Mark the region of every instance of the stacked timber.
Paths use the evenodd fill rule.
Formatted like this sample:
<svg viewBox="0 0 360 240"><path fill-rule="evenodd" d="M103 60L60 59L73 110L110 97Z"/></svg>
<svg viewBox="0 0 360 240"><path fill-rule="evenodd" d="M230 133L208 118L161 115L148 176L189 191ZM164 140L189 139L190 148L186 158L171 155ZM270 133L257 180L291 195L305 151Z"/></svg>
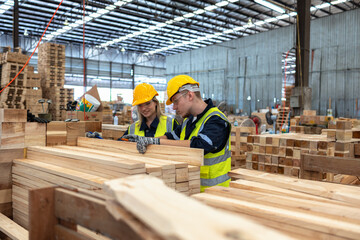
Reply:
<svg viewBox="0 0 360 240"><path fill-rule="evenodd" d="M46 146L62 145L66 145L75 146L78 137L85 137L86 132L101 132L102 130L101 122L93 121L66 122L54 121L47 124L46 137Z"/></svg>
<svg viewBox="0 0 360 240"><path fill-rule="evenodd" d="M25 126L27 119L27 114L26 110L18 109L0 109L0 149L9 149L24 148L25 140Z"/></svg>
<svg viewBox="0 0 360 240"><path fill-rule="evenodd" d="M31 215L31 224L29 234L29 239L157 239L221 239L225 240L236 239L246 239L255 240L267 238L281 240L292 239L285 235L256 223L246 218L212 208L195 200L178 193L167 187L158 179L147 176L133 176L106 182L104 186L108 195L91 193L81 189L74 191L61 188L36 189L30 193ZM54 221L45 221L48 219L54 219ZM53 207L58 211L51 211Z"/></svg>
<svg viewBox="0 0 360 240"><path fill-rule="evenodd" d="M290 133L288 134L254 135L248 136L247 141L248 140L246 160L246 168L256 170L274 173L284 174L290 176L298 177L300 170L301 155L305 153L327 156L333 156L335 151L335 142L329 141L325 135L314 135Z"/></svg>
<svg viewBox="0 0 360 240"><path fill-rule="evenodd" d="M52 113L53 119L58 121L65 120L64 110L66 109L66 101L69 97L68 96L68 90L65 90L64 86L65 80L65 46L63 45L51 43L44 43L39 46L38 61L38 71L41 76L41 85L43 89L43 98L50 99L52 102L49 109L49 113Z"/></svg>
<svg viewBox="0 0 360 240"><path fill-rule="evenodd" d="M106 124L102 124L102 137L105 139L116 140L123 136L126 131L128 130L129 125L118 125Z"/></svg>
<svg viewBox="0 0 360 240"><path fill-rule="evenodd" d="M26 66L24 69L12 83L1 93L0 98L0 108L21 109L25 109L25 100L28 69ZM24 65L27 60L28 56L21 53L21 48L16 48L15 51L17 52L11 52L11 48L7 47L1 55L0 68L0 78L1 88L4 88L18 73L22 69Z"/></svg>
<svg viewBox="0 0 360 240"><path fill-rule="evenodd" d="M97 192L102 192L102 184L108 180L125 177L132 175L145 174L153 176L163 180L166 185L186 195L188 195L200 192L200 166L203 160L203 151L196 149L185 152L183 148L170 147L162 146L160 151L160 146L150 147L145 155L142 155L137 152L135 143L119 142L115 141L84 138L79 138L77 146L32 147L28 147L26 159L15 159L12 170L13 188L14 220L24 228L28 228L29 205L28 198L30 189L53 186L64 186L76 188L81 188ZM191 165L186 162L192 163L197 165Z"/></svg>
<svg viewBox="0 0 360 240"><path fill-rule="evenodd" d="M278 108L278 113L276 121L276 129L280 130L284 124L288 126L290 126L290 122L289 122L290 117L289 116L290 112L290 108L288 107L282 107ZM263 124L263 121L262 122Z"/></svg>
<svg viewBox="0 0 360 240"><path fill-rule="evenodd" d="M247 138L248 136L256 133L256 131L255 127L232 127L231 132L231 165L232 169L235 169L241 167L245 167L245 162L246 156L245 154L247 150Z"/></svg>
<svg viewBox="0 0 360 240"><path fill-rule="evenodd" d="M360 239L360 210L359 206L360 198L360 188L355 186L349 186L324 182L294 179L284 176L264 173L243 169L238 169L230 172L230 176L238 180L234 181L230 183L230 188L218 187L207 188L204 193L193 195L193 197L211 206L233 212L245 217L249 217L259 223L275 229L296 239Z"/></svg>

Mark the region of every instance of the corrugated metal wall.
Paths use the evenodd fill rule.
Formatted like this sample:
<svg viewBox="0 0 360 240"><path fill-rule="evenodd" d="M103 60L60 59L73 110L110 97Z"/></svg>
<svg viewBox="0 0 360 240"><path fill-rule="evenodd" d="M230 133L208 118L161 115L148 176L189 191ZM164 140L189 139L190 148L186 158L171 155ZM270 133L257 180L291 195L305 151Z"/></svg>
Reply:
<svg viewBox="0 0 360 240"><path fill-rule="evenodd" d="M166 61L167 71L167 80L178 74L188 74L200 82L201 89L206 97L212 97L216 100L220 101L224 100L247 113L255 109L270 106L274 103L274 98L281 99L282 73L281 54L295 46L295 26L289 26L227 42L167 57ZM360 71L360 8L351 11L311 21L310 85L313 93L312 108L317 110L319 114L325 115L328 104L328 100L331 96L333 112L338 116L353 117L358 115L355 106L355 101L359 97ZM246 100L249 95L252 101Z"/></svg>

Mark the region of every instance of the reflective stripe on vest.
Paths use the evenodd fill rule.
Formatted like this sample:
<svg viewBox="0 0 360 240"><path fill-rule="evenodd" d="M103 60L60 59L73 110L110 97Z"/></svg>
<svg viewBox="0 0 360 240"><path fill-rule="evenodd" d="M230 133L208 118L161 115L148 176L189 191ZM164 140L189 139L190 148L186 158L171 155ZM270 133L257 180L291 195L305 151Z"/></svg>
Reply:
<svg viewBox="0 0 360 240"><path fill-rule="evenodd" d="M161 116L159 120L159 121L154 137L159 137L164 135L166 131L167 132L171 132L173 128L174 120L173 118L165 116ZM145 132L144 131L140 131L140 125L138 120L137 122L133 123L129 126L128 133L130 134L134 134L140 136L145 136Z"/></svg>
<svg viewBox="0 0 360 240"><path fill-rule="evenodd" d="M217 185L228 186L230 178L227 174L231 169L231 153L230 140L231 138L229 133L229 137L225 146L222 150L216 153L207 153L204 157L204 166L201 167L201 188L203 192L204 188ZM205 124L209 118L215 115L220 116L224 120L231 126L227 118L217 107L212 108L200 119L192 133L190 135L188 139L190 139L194 136L199 136L199 132L203 130ZM185 119L182 126L182 130L180 136L180 140L185 140L186 126L188 119Z"/></svg>

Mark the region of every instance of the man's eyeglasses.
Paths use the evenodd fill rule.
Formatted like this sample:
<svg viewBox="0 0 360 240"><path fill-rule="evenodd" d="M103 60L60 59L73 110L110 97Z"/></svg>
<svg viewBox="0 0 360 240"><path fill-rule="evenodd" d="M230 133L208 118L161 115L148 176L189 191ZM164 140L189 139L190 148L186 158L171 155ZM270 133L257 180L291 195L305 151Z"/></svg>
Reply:
<svg viewBox="0 0 360 240"><path fill-rule="evenodd" d="M187 92L185 93L184 93L179 96L175 99L172 100L173 104L176 105L178 104L180 98L186 95L188 92Z"/></svg>

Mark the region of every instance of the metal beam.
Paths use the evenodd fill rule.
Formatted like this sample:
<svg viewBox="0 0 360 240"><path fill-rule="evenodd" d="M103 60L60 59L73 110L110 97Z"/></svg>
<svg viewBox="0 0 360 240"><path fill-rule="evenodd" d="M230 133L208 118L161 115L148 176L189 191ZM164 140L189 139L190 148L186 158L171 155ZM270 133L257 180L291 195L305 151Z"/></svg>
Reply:
<svg viewBox="0 0 360 240"><path fill-rule="evenodd" d="M311 0L304 0L302 1L298 1L297 12L298 14L297 31L296 60L296 67L295 82L295 86L304 87L309 87L309 62L310 40L310 14Z"/></svg>
<svg viewBox="0 0 360 240"><path fill-rule="evenodd" d="M19 7L18 0L14 0L13 20L13 48L19 47Z"/></svg>

